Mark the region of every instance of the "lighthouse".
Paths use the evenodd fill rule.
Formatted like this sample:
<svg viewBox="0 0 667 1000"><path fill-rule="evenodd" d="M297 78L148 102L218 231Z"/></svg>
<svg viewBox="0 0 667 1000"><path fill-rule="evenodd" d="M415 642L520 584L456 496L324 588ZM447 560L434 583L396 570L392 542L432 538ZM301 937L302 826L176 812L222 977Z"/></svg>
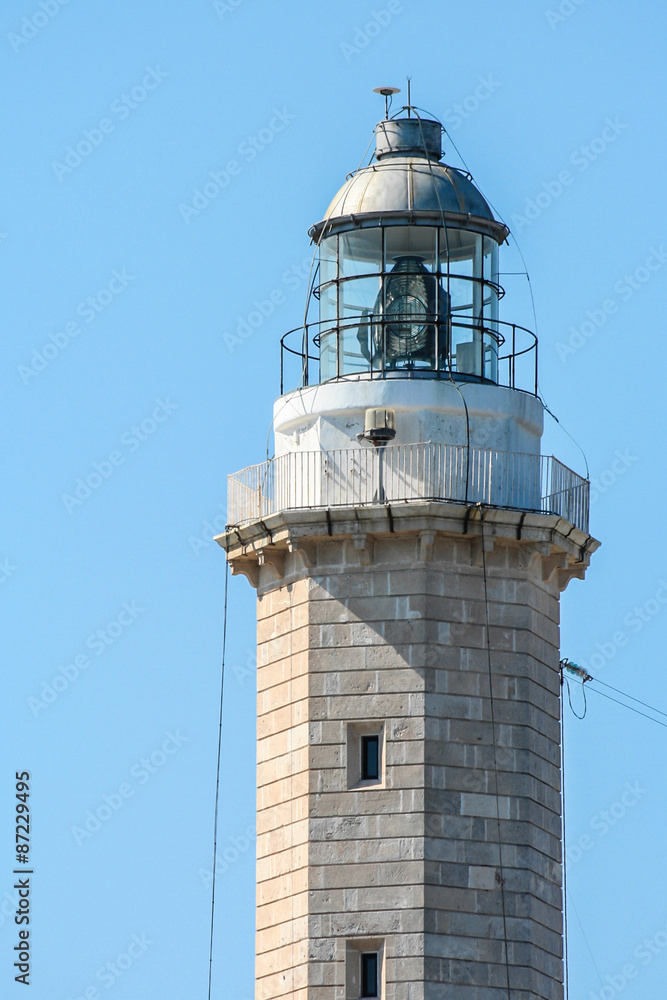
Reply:
<svg viewBox="0 0 667 1000"><path fill-rule="evenodd" d="M513 321L501 285L499 260L509 233L466 172L445 164L441 124L408 105L377 124L372 162L350 174L310 233L315 253L306 320L281 340L281 392L273 411L275 456L229 476L228 528L219 538L233 574L243 574L257 590L257 856L256 1000L447 1000L558 1000L563 997L563 932L559 596L572 578L582 579L597 542L588 531L589 482L541 450L544 408L537 392L537 338Z"/></svg>

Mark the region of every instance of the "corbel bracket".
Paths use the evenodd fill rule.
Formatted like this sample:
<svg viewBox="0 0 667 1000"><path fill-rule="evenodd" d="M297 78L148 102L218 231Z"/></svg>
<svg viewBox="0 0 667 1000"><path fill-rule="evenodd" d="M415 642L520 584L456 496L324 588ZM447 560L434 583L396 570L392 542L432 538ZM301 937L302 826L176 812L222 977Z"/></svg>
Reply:
<svg viewBox="0 0 667 1000"><path fill-rule="evenodd" d="M272 549L268 546L259 550L258 557L259 567L267 566L276 578L281 580L284 576L285 550Z"/></svg>

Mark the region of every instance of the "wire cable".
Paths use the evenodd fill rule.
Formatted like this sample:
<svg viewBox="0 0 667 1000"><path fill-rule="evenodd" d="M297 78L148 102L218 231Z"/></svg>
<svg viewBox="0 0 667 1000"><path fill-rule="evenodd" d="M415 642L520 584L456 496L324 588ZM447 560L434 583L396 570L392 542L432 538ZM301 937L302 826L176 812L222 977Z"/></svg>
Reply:
<svg viewBox="0 0 667 1000"><path fill-rule="evenodd" d="M549 408L545 400L543 394L540 397L545 410L559 426L561 429L575 445L581 454L584 460L586 471L586 479L590 481L590 472L587 457L583 449L576 439L570 434L559 419Z"/></svg>
<svg viewBox="0 0 667 1000"><path fill-rule="evenodd" d="M486 634L486 640L492 737L494 778L498 851L501 897L507 994L508 1000L511 1000L506 906L505 893L505 884L502 855L502 842L500 825L496 739L494 702L491 659L490 627L488 593L488 581L485 548L484 517L484 508L479 505L480 514L482 549L482 556L484 591Z"/></svg>
<svg viewBox="0 0 667 1000"><path fill-rule="evenodd" d="M306 382L308 367L308 352L309 348L308 339L308 324L307 319L314 288L314 284L319 268L319 259L314 271L315 261L319 251L319 243L316 243L311 262L308 276L306 302L305 304L303 326L303 358L301 378L298 388L302 388Z"/></svg>
<svg viewBox="0 0 667 1000"><path fill-rule="evenodd" d="M570 892L570 901L579 925L585 944L601 985L603 993L604 995L605 988L599 968L596 962L582 923L582 922L573 899Z"/></svg>
<svg viewBox="0 0 667 1000"><path fill-rule="evenodd" d="M667 724L641 711L594 688L589 689L597 695L613 702L644 718L649 720L662 727L667 729Z"/></svg>
<svg viewBox="0 0 667 1000"><path fill-rule="evenodd" d="M448 139L458 156L465 168L470 177L472 178L472 173L450 134L443 125L443 130Z"/></svg>
<svg viewBox="0 0 667 1000"><path fill-rule="evenodd" d="M447 339L449 383L456 389L463 403L466 423L466 472L465 503L468 503L470 471L470 422L468 406L465 397L453 377L451 358L452 354L451 313L447 321L447 329L446 333ZM450 251L448 230L445 213L441 200L430 157L427 157L428 166L432 184L440 212L442 226L445 236L447 259L447 295L451 302L450 275ZM418 122L422 144L425 154L427 149L421 118L418 111L424 109L415 109ZM440 358L436 357L436 365L440 365ZM440 351L438 344L438 356Z"/></svg>
<svg viewBox="0 0 667 1000"><path fill-rule="evenodd" d="M372 143L375 136L375 132L374 131L363 154L357 168L346 176L349 178L358 172L362 167L364 161L368 153ZM373 152L369 162L369 166L373 158L375 152Z"/></svg>
<svg viewBox="0 0 667 1000"><path fill-rule="evenodd" d="M607 688L623 696L664 717L667 718L667 712L664 712L645 702L638 699L631 695L604 682L603 682L596 678L591 678L594 682ZM603 692L597 692L601 694Z"/></svg>
<svg viewBox="0 0 667 1000"><path fill-rule="evenodd" d="M587 950L604 991L604 983L575 905L567 886L566 809L565 749L564 742L564 712L562 710L561 725L562 822L563 836L563 886L564 908L564 930L565 998L569 1000L569 980L567 934L568 921L567 914L567 902L569 898L575 913ZM633 701L654 712L667 718L667 714L645 702L589 675L581 668L577 668L581 671L584 700L584 713L581 717L575 712L571 702L569 680L561 673L561 693L566 685L568 689L568 700L574 716L583 720L586 714L586 695L585 684L588 682L601 685L616 693ZM623 707L667 729L667 724L635 708L592 687L594 693ZM567 667L568 661L562 661L562 665ZM564 707L563 696L561 702Z"/></svg>
<svg viewBox="0 0 667 1000"><path fill-rule="evenodd" d="M223 714L224 680L226 648L229 569L229 562L226 558L226 565L224 595L223 630L221 669L220 704L216 778L213 861L211 907L208 989L208 1000L211 1000L213 948L214 936L215 890L217 855L217 842L219 791L221 760Z"/></svg>
<svg viewBox="0 0 667 1000"><path fill-rule="evenodd" d="M459 394L463 402L466 424L466 472L465 495L465 503L468 504L469 491L470 469L470 422L468 406L464 395L461 389L453 378L451 368L450 369L448 384L451 384Z"/></svg>
<svg viewBox="0 0 667 1000"><path fill-rule="evenodd" d="M567 876L566 801L565 741L564 683L561 675L561 694L560 698L561 708L561 771L562 803L562 841L563 845L562 853L563 889L564 926L563 940L564 962L564 976L565 1000L569 1000L570 996L569 989L569 960L568 943Z"/></svg>
<svg viewBox="0 0 667 1000"><path fill-rule="evenodd" d="M522 250L516 237L509 228L502 215L482 191L480 186L475 182L478 189L497 217L506 226L524 267L524 272L510 272L519 275L524 274L527 280L532 310L535 336L538 337L538 323L536 306L532 282ZM590 473L587 458L583 449L576 439L572 436L548 406L541 389L538 384L541 400L545 410L560 427L581 453L586 467L586 478L590 480ZM471 178L474 178L465 160L448 131L443 127L444 132L448 139Z"/></svg>
<svg viewBox="0 0 667 1000"><path fill-rule="evenodd" d="M433 189L439 208L442 226L444 232L447 257L447 276L446 289L449 303L451 304L450 265L450 253L449 236L445 212L440 196L440 194L433 170L431 159L427 152L427 147L421 117L415 108L423 148L426 156L429 173ZM451 334L448 337L448 351L449 361L448 365L451 379ZM451 319L451 315L448 317L447 326L450 327ZM435 358L436 364L439 366L439 358ZM438 270L440 265L438 260Z"/></svg>
<svg viewBox="0 0 667 1000"><path fill-rule="evenodd" d="M568 698L571 710L577 718L583 719L586 714L586 702L585 683L590 682L600 685L638 704L656 714L667 718L667 713L613 686L599 680L592 676L582 667L564 658L560 665L562 670L561 678L568 688ZM584 714L580 717L574 709L571 700L569 683L563 672L568 669L582 678L582 689L584 697ZM609 700L667 729L667 724L627 704L600 691L595 688L591 688L596 694Z"/></svg>
<svg viewBox="0 0 667 1000"><path fill-rule="evenodd" d="M577 719L582 720L586 717L587 711L587 703L584 683L582 680L582 690L584 705L583 714L579 715L575 710L572 703L570 686L568 678L563 677L564 682L567 687L569 705L572 712Z"/></svg>

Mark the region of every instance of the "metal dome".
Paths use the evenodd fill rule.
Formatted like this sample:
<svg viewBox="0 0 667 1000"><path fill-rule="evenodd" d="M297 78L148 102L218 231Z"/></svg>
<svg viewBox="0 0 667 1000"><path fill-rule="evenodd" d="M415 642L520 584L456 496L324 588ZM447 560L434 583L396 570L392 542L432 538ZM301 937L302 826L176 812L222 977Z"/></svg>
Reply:
<svg viewBox="0 0 667 1000"><path fill-rule="evenodd" d="M439 136L436 147L433 126L440 130L439 122L420 122L424 142L421 150L415 142L415 118L381 122L376 129L377 142L376 161L352 174L333 199L322 221L311 228L310 235L317 242L331 233L353 228L377 225L381 221L390 224L439 224L444 220L448 226L471 229L491 236L501 244L510 232L504 224L496 220L490 207L467 174L440 161Z"/></svg>

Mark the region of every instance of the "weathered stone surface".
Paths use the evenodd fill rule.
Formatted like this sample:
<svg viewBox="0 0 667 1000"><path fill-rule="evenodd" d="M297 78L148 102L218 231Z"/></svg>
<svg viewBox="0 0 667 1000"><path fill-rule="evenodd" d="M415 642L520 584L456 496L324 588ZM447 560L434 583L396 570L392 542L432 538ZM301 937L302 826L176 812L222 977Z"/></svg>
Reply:
<svg viewBox="0 0 667 1000"><path fill-rule="evenodd" d="M562 550L573 563L577 550L546 517L541 540L539 516L531 517L528 542L520 542L499 522L493 546L486 551L487 585L474 540L444 533L437 518L422 517L418 531L398 528L394 534L369 534L358 546L350 535L305 538L310 563L288 554L281 580L266 565L259 568L258 619L258 779L257 1000L345 1000L349 946L381 948L385 1000L500 1000L505 997L508 965L513 1000L562 1000L562 924L560 816L560 688L558 666L559 580L544 561ZM348 731L372 721L383 723L382 782L349 786Z"/></svg>

